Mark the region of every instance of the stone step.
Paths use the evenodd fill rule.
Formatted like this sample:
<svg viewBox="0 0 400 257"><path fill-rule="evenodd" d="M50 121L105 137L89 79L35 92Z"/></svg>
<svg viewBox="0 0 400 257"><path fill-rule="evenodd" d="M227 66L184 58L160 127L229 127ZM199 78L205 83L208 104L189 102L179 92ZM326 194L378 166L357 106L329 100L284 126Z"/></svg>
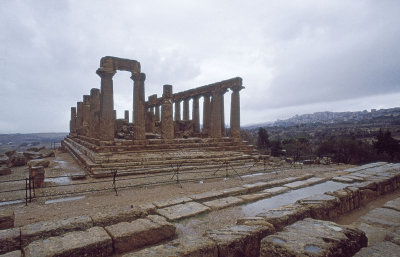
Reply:
<svg viewBox="0 0 400 257"><path fill-rule="evenodd" d="M375 256L394 257L398 257L400 253L400 246L391 242L385 241L384 242L380 242L371 246L362 249L353 256L356 257L368 257Z"/></svg>
<svg viewBox="0 0 400 257"><path fill-rule="evenodd" d="M13 228L14 226L14 221L15 217L14 212L13 210L4 208L0 208L0 230L4 229Z"/></svg>
<svg viewBox="0 0 400 257"><path fill-rule="evenodd" d="M4 229L0 230L0 254L2 254L16 250L22 249L21 248L21 229L19 228L11 228L7 229Z"/></svg>
<svg viewBox="0 0 400 257"><path fill-rule="evenodd" d="M156 212L160 215L166 218L170 221L173 221L182 219L194 216L211 210L210 208L202 204L195 202L188 202L186 203L169 206L164 208L157 209Z"/></svg>

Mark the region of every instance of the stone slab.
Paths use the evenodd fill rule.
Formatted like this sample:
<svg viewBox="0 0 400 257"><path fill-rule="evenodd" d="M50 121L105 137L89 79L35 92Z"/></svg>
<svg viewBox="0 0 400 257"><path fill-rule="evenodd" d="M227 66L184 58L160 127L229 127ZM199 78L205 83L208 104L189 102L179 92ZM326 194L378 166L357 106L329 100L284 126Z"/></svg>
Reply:
<svg viewBox="0 0 400 257"><path fill-rule="evenodd" d="M192 237L188 236L190 237L186 237L174 240L165 244L155 246L147 248L134 252L123 255L122 257L152 257L156 256L183 257L181 256L190 257L218 257L218 249L215 242L209 238L203 237Z"/></svg>
<svg viewBox="0 0 400 257"><path fill-rule="evenodd" d="M7 175L11 174L11 169L6 165L0 165L0 176Z"/></svg>
<svg viewBox="0 0 400 257"><path fill-rule="evenodd" d="M244 187L232 187L234 188L229 188L220 190L218 191L222 193L221 196L232 196L244 194L248 192L248 189Z"/></svg>
<svg viewBox="0 0 400 257"><path fill-rule="evenodd" d="M146 216L148 214L139 208L125 208L127 209L111 210L110 210L102 212L97 212L97 213L90 216L93 221L94 226L99 226L103 227L107 226L121 222L130 222L136 219Z"/></svg>
<svg viewBox="0 0 400 257"><path fill-rule="evenodd" d="M73 231L85 230L93 226L93 220L88 216L78 216L64 219L48 221L44 221L32 224L25 225L21 229L21 242L23 247L27 245L31 242L36 240L54 236L58 236L68 232Z"/></svg>
<svg viewBox="0 0 400 257"><path fill-rule="evenodd" d="M317 178L313 177L305 180L299 181L297 181L283 185L283 186L288 187L291 189L296 189L312 185L324 182L325 181L329 179L325 178Z"/></svg>
<svg viewBox="0 0 400 257"><path fill-rule="evenodd" d="M155 210L160 215L165 217L169 220L172 221L181 219L197 215L205 212L210 211L210 208L202 204L195 202L188 202L188 203L171 206Z"/></svg>
<svg viewBox="0 0 400 257"><path fill-rule="evenodd" d="M400 227L397 228L393 231L392 232L388 232L385 238L385 240L390 241L395 244L400 245Z"/></svg>
<svg viewBox="0 0 400 257"><path fill-rule="evenodd" d="M332 222L310 219L308 218L286 227L283 231L270 235L262 239L260 250L260 257L273 256L329 256L334 257L351 256L367 245L367 239L364 233L360 230L344 226L338 225Z"/></svg>
<svg viewBox="0 0 400 257"><path fill-rule="evenodd" d="M170 199L169 200L153 202L154 205L158 208L162 208L174 205L181 204L192 201L192 199L188 197L182 197L178 198Z"/></svg>
<svg viewBox="0 0 400 257"><path fill-rule="evenodd" d="M23 257L21 250L17 250L10 252L0 255L0 257Z"/></svg>
<svg viewBox="0 0 400 257"><path fill-rule="evenodd" d="M246 202L250 202L257 201L257 200L269 197L271 195L268 193L252 193L254 194L249 194L237 196L242 199Z"/></svg>
<svg viewBox="0 0 400 257"><path fill-rule="evenodd" d="M336 176L338 177L334 177L330 180L343 183L354 183L355 181L354 179L346 177L340 176Z"/></svg>
<svg viewBox="0 0 400 257"><path fill-rule="evenodd" d="M207 191L207 192L196 194L191 195L188 197L196 201L202 202L210 200L215 199L222 196L223 194L223 192L219 191Z"/></svg>
<svg viewBox="0 0 400 257"><path fill-rule="evenodd" d="M149 218L143 219L138 219L132 222L123 222L109 226L105 228L112 238L114 249L116 253L122 253L127 252L141 248L145 246L155 244L170 238L174 236L175 232L175 226L167 222L163 217L152 215L150 215Z"/></svg>
<svg viewBox="0 0 400 257"><path fill-rule="evenodd" d="M14 226L14 220L15 218L14 211L9 209L4 208L0 208L0 230L3 229L13 228Z"/></svg>
<svg viewBox="0 0 400 257"><path fill-rule="evenodd" d="M21 247L21 243L20 238L21 240L21 235L20 228L12 228L8 229L0 230L0 254L6 253L11 251L20 249Z"/></svg>
<svg viewBox="0 0 400 257"><path fill-rule="evenodd" d="M353 256L356 257L398 257L400 252L400 246L390 242L386 241L384 241L368 247L362 249L357 253Z"/></svg>
<svg viewBox="0 0 400 257"><path fill-rule="evenodd" d="M375 224L378 225L385 227L390 227L399 226L400 224L400 212L391 209L385 208L377 208L372 210L365 215L360 218L361 221L371 225Z"/></svg>
<svg viewBox="0 0 400 257"><path fill-rule="evenodd" d="M387 203L384 204L383 208L387 208L395 210L400 212L400 198L399 198L392 200L387 202Z"/></svg>
<svg viewBox="0 0 400 257"><path fill-rule="evenodd" d="M331 195L323 194L317 194L309 197L298 200L296 203L303 205L310 209L310 214L312 218L319 219L329 219L337 217L341 211L339 198L337 198Z"/></svg>
<svg viewBox="0 0 400 257"><path fill-rule="evenodd" d="M240 204L240 203L244 202L244 200L238 197L228 196L230 197L227 197L210 201L202 203L205 205L209 207L214 210L216 210L224 208L231 206Z"/></svg>
<svg viewBox="0 0 400 257"><path fill-rule="evenodd" d="M93 227L84 231L69 232L61 236L52 237L42 240L38 240L31 243L27 246L23 248L24 256L27 257L39 256L44 257L56 256L61 257L96 256L107 256L111 255L113 251L112 240L111 238L103 228L99 227Z"/></svg>
<svg viewBox="0 0 400 257"><path fill-rule="evenodd" d="M310 210L302 205L294 204L289 204L291 205L282 206L276 209L270 210L264 213L260 213L255 216L261 217L269 223L273 225L277 231L281 230L284 227L293 223L299 220L310 217Z"/></svg>
<svg viewBox="0 0 400 257"><path fill-rule="evenodd" d="M243 187L246 188L249 193L255 192L257 191L261 191L261 190L266 188L270 186L271 185L267 182L255 182L257 183L248 184L244 184Z"/></svg>
<svg viewBox="0 0 400 257"><path fill-rule="evenodd" d="M274 196L275 195L284 193L290 190L288 189L290 188L284 187L272 187L274 188L269 188L262 191L262 193L266 193L270 195L270 196Z"/></svg>
<svg viewBox="0 0 400 257"><path fill-rule="evenodd" d="M372 245L379 242L384 241L385 238L388 232L389 232L387 228L385 228L378 226L371 225L364 223L360 223L358 226L359 229L363 231L366 235L368 239L368 245Z"/></svg>

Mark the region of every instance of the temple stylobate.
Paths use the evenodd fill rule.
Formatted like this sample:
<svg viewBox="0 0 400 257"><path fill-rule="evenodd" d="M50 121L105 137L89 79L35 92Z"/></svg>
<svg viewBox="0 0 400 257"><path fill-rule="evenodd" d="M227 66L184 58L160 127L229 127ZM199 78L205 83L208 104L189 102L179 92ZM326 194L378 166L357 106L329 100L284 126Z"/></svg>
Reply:
<svg viewBox="0 0 400 257"><path fill-rule="evenodd" d="M101 59L100 66L96 72L100 78L100 89L92 88L89 95L84 95L82 100L78 102L76 107L71 107L70 134L63 142L63 146L93 175L106 166L114 168L123 166L120 161L132 170L134 165L128 165L134 158L149 151L153 154L164 154L166 148L170 151L181 151L185 149L201 151L206 155L215 156L222 153L226 157L229 151L235 151L243 153L252 153L254 149L240 138L240 91L244 88L240 77L230 79L180 92L174 93L172 85L163 85L163 94L159 97L155 94L148 96L147 102L145 96L145 85L146 75L141 72L141 66L138 61L107 56ZM113 77L117 71L126 71L131 73L130 77L133 81L133 95L132 122L129 122L129 110L125 110L124 119L118 119L114 110ZM230 129L225 128L224 94L231 93L230 119ZM200 121L200 107L203 113L202 121ZM109 166L114 161L119 164ZM182 157L187 161L188 157Z"/></svg>

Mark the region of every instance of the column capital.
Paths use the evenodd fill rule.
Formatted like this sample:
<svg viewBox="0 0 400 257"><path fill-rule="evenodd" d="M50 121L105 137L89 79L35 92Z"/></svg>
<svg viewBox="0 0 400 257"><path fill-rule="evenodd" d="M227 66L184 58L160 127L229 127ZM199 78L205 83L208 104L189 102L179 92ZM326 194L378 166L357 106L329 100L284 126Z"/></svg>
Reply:
<svg viewBox="0 0 400 257"><path fill-rule="evenodd" d="M116 72L117 71L108 69L100 68L96 70L96 73L102 78L112 78L115 74Z"/></svg>
<svg viewBox="0 0 400 257"><path fill-rule="evenodd" d="M136 82L144 82L146 78L146 77L145 73L132 73L131 79L135 81Z"/></svg>
<svg viewBox="0 0 400 257"><path fill-rule="evenodd" d="M240 85L234 85L236 86L231 86L230 89L234 92L238 92L242 90L243 88L244 90L244 87Z"/></svg>

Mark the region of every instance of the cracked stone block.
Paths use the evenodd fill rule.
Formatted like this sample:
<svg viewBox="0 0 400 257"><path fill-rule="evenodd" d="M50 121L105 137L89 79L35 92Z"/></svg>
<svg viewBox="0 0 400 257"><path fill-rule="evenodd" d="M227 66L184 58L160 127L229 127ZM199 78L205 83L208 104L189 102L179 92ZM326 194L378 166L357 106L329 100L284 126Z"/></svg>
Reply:
<svg viewBox="0 0 400 257"><path fill-rule="evenodd" d="M15 218L14 211L9 209L2 208L1 210L0 208L0 230L3 229L13 228L14 226L14 220Z"/></svg>
<svg viewBox="0 0 400 257"><path fill-rule="evenodd" d="M356 257L398 257L400 252L400 246L390 242L386 241L384 241L368 247L362 249L357 253L353 256Z"/></svg>
<svg viewBox="0 0 400 257"><path fill-rule="evenodd" d="M267 236L261 240L260 257L273 256L325 256L336 257L351 256L367 245L367 238L364 233L360 230L353 228L336 224L332 222L317 220L308 218L286 227L283 231Z"/></svg>
<svg viewBox="0 0 400 257"><path fill-rule="evenodd" d="M0 254L6 253L11 251L20 249L21 247L21 240L20 242L21 237L21 233L20 228L12 228L8 229L0 230Z"/></svg>
<svg viewBox="0 0 400 257"><path fill-rule="evenodd" d="M61 235L71 231L85 230L93 226L93 220L88 216L78 216L64 219L48 221L44 221L32 224L25 225L21 229L21 242L23 247L34 241L39 239L43 239L49 237Z"/></svg>
<svg viewBox="0 0 400 257"><path fill-rule="evenodd" d="M165 217L169 220L172 221L181 219L197 215L205 212L210 211L210 208L202 204L195 202L188 202L188 203L171 206L160 209L157 209L156 212L160 215Z"/></svg>
<svg viewBox="0 0 400 257"><path fill-rule="evenodd" d="M202 203L205 205L209 207L214 210L216 210L224 208L231 206L237 205L245 201L241 198L229 196L231 197L227 197L210 201Z"/></svg>
<svg viewBox="0 0 400 257"><path fill-rule="evenodd" d="M141 218L131 222L123 222L109 226L105 228L112 238L114 248L116 253L122 253L127 252L141 248L145 246L155 244L172 237L175 235L175 226L169 223L163 218L159 216L155 217L157 215L151 215L151 217L145 219Z"/></svg>
<svg viewBox="0 0 400 257"><path fill-rule="evenodd" d="M23 248L24 256L29 257L37 256L46 257L54 256L63 257L94 256L92 257L103 256L107 256L111 255L113 251L112 240L111 238L103 228L99 227L93 227L84 231L79 231L69 232L63 235L35 241Z"/></svg>

